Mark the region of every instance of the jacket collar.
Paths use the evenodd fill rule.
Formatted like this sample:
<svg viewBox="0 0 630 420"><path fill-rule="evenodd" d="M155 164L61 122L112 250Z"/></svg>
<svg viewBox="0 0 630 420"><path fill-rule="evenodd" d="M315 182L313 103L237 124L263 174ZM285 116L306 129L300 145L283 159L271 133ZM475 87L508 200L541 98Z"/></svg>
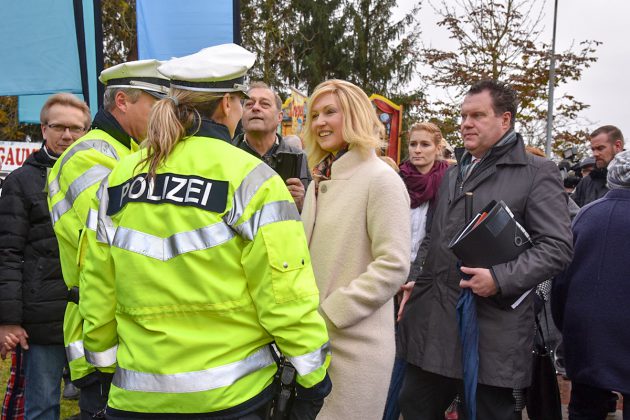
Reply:
<svg viewBox="0 0 630 420"><path fill-rule="evenodd" d="M366 162L372 157L376 157L375 150L365 150L361 148L351 146L347 152L332 164L331 175L331 180L339 180L348 179Z"/></svg>
<svg viewBox="0 0 630 420"><path fill-rule="evenodd" d="M138 139L134 139L123 129L113 115L106 110L101 108L97 113L92 124L92 129L100 129L106 132L120 143L129 149L131 149L131 145L132 139L136 144Z"/></svg>
<svg viewBox="0 0 630 420"><path fill-rule="evenodd" d="M236 136L232 142L232 144L241 149L246 151L251 154L261 159L271 156L275 155L278 150L283 142L283 138L277 133L275 133L276 137L275 141L271 147L261 156L247 141L245 133L242 133Z"/></svg>
<svg viewBox="0 0 630 420"><path fill-rule="evenodd" d="M608 191L605 195L606 198L613 198L630 199L630 189L624 188L613 188Z"/></svg>
<svg viewBox="0 0 630 420"><path fill-rule="evenodd" d="M28 156L24 163L25 164L31 165L35 167L42 168L49 168L53 166L57 160L48 155L44 149L45 146L42 145L40 149Z"/></svg>
<svg viewBox="0 0 630 420"><path fill-rule="evenodd" d="M197 123L193 123L193 129L189 130L187 134L189 136L202 137L206 137L213 138L225 141L231 144L231 137L228 129L225 125L217 123L211 120L206 118L202 118L197 130Z"/></svg>
<svg viewBox="0 0 630 420"><path fill-rule="evenodd" d="M460 175L460 170L456 167L450 170L448 174L449 178L449 202L453 203L459 200L465 192L473 191L488 178L494 174L499 166L520 165L526 165L528 162L523 140L520 134L516 133L516 141L500 145L500 140L489 152L478 165L479 165L464 183L460 193L459 189ZM507 132L506 136L510 134L512 132Z"/></svg>

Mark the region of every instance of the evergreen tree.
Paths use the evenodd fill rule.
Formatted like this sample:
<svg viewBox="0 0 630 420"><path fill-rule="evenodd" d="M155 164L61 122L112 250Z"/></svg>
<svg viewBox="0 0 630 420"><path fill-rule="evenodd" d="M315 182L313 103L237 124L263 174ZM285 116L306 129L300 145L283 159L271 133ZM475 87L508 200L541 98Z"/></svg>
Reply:
<svg viewBox="0 0 630 420"><path fill-rule="evenodd" d="M347 0L347 19L350 26L347 31L349 40L348 45L348 55L352 71L349 78L368 92L382 93L386 95L401 94L413 75L418 62L418 56L414 52L418 45L420 32L418 24L415 19L419 12L420 8L418 4L400 20L392 23L392 11L396 6L396 0Z"/></svg>

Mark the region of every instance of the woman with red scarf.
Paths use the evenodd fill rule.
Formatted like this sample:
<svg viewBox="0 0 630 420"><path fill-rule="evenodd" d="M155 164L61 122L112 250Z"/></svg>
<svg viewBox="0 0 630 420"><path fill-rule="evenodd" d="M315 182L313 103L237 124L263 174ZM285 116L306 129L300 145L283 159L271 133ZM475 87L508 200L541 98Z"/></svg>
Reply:
<svg viewBox="0 0 630 420"><path fill-rule="evenodd" d="M411 126L408 149L409 159L400 165L400 173L407 188L411 202L411 222L412 242L411 261L415 260L421 243L424 238L428 210L433 202L442 178L448 166L447 162L440 159L442 150L442 133L434 123L422 122Z"/></svg>
<svg viewBox="0 0 630 420"><path fill-rule="evenodd" d="M425 236L428 216L442 178L449 164L441 158L443 138L440 130L435 124L427 122L413 124L410 131L408 146L409 159L400 165L400 174L407 188L411 204L411 260L412 264L408 281L402 288L403 298L397 313L400 319L405 304L413 287L415 278L418 273L416 265L421 266L421 261L414 264L421 244ZM398 395L404 378L405 360L396 358L383 420L399 419L400 409L398 402Z"/></svg>

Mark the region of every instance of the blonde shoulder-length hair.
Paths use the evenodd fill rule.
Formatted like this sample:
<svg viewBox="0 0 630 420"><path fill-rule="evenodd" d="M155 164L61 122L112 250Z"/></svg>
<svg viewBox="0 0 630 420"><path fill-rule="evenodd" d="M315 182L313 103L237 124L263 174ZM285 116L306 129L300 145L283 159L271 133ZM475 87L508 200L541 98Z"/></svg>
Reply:
<svg viewBox="0 0 630 420"><path fill-rule="evenodd" d="M384 127L377 117L376 112L365 92L360 88L348 81L333 79L321 83L315 89L308 101L308 112L304 129L304 135L305 151L308 157L308 165L310 170L323 160L329 153L319 146L316 135L312 130L311 106L319 98L328 94L333 94L337 98L343 117L343 128L342 133L344 141L352 147L357 147L366 153L383 145L381 138L384 134Z"/></svg>

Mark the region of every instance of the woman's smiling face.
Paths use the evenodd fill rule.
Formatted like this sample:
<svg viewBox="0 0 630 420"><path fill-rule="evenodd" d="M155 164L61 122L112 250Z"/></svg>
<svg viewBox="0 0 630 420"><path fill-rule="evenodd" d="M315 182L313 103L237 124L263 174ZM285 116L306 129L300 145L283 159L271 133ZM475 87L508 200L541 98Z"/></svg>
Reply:
<svg viewBox="0 0 630 420"><path fill-rule="evenodd" d="M317 98L311 105L310 115L311 121L311 130L321 148L329 152L335 152L343 148L346 142L343 137L343 113L341 109L336 94L328 93Z"/></svg>

